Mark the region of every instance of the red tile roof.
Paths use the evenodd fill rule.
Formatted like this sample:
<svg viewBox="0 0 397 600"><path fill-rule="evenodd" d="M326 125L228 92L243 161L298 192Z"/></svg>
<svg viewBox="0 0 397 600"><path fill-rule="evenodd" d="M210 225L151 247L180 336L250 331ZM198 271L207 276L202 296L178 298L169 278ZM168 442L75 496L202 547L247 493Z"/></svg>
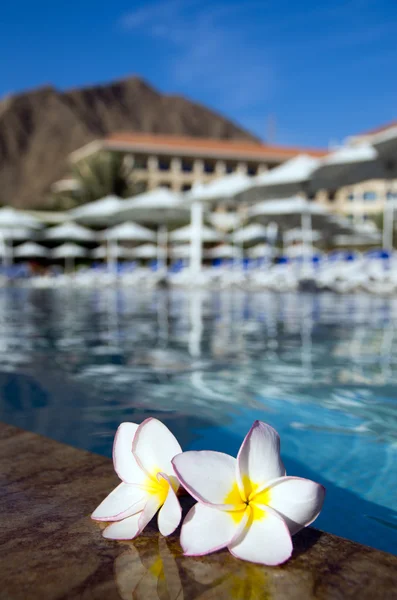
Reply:
<svg viewBox="0 0 397 600"><path fill-rule="evenodd" d="M223 155L237 158L257 159L282 158L287 159L302 153L320 157L328 154L326 150L270 145L254 142L238 140L225 140L206 138L186 137L174 135L160 135L141 133L129 133L121 132L111 134L104 140L107 147L124 147L129 146L147 148L152 147L153 149L166 151L173 149L191 154L210 154Z"/></svg>

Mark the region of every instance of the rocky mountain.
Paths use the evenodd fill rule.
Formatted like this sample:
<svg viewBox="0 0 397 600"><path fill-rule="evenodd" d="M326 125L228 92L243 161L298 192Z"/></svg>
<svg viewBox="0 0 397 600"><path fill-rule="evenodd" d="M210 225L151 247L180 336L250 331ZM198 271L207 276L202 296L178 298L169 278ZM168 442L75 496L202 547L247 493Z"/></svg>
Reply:
<svg viewBox="0 0 397 600"><path fill-rule="evenodd" d="M91 141L116 131L132 131L152 133L174 134L225 139L238 139L255 141L254 137L232 122L201 105L181 97L162 94L139 78L135 77L113 83L61 92L50 86L7 97L0 101L0 205L8 204L23 208L45 208L48 204L48 192L52 183L64 175L67 169L67 156L74 150Z"/></svg>

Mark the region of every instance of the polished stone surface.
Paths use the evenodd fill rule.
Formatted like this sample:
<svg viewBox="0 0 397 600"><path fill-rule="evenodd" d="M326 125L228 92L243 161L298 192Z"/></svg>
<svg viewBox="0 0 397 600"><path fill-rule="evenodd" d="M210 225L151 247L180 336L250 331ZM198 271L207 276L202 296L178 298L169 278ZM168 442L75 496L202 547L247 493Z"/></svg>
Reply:
<svg viewBox="0 0 397 600"><path fill-rule="evenodd" d="M155 522L147 527L139 539L133 542L110 542L101 537L101 525L90 520L89 513L118 482L109 460L0 423L0 600L129 599L244 599L305 599L391 599L396 597L397 581L397 557L309 528L294 537L294 554L290 561L281 567L267 568L239 561L225 551L199 558L183 557L176 536L165 539L157 533ZM189 505L189 498L183 498L184 509Z"/></svg>

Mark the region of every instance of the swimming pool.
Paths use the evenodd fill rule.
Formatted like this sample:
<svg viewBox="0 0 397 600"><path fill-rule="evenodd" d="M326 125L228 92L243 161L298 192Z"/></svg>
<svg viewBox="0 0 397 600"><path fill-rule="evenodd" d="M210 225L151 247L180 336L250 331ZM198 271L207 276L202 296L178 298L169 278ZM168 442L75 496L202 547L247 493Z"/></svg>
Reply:
<svg viewBox="0 0 397 600"><path fill-rule="evenodd" d="M162 290L138 293L132 289L78 290L41 290L14 288L0 290L0 420L110 457L114 432L122 420L140 421L149 416L161 418L175 434L185 449L213 449L235 454L246 432L256 418L274 425L281 435L281 452L289 474L308 477L326 485L327 498L316 527L394 553L397 547L397 300L361 295L244 293L238 290L221 292Z"/></svg>

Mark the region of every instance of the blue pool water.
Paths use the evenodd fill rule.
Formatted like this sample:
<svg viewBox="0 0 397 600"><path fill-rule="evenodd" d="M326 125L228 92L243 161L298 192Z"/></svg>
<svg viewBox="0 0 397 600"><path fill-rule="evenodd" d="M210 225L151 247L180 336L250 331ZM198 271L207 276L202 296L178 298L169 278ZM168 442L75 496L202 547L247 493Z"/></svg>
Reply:
<svg viewBox="0 0 397 600"><path fill-rule="evenodd" d="M140 421L150 415L160 418L172 429L185 449L215 449L234 454L255 418L271 423L281 434L281 451L289 474L312 478L326 485L327 495L323 512L316 523L319 528L394 553L397 546L397 300L360 295L352 296L226 292L206 292L110 290L38 290L0 289L0 420L110 457L114 431L123 420Z"/></svg>

